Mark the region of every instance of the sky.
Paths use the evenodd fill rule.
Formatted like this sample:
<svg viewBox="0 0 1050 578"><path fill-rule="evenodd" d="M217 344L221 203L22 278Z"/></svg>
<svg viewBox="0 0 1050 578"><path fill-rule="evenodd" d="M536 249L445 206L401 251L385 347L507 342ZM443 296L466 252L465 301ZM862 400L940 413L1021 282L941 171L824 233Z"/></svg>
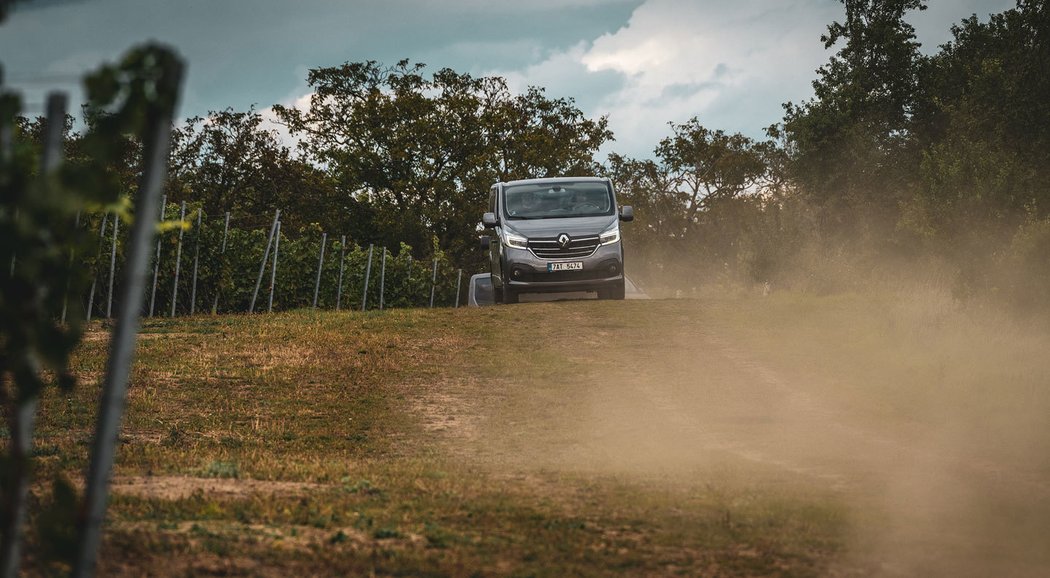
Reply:
<svg viewBox="0 0 1050 578"><path fill-rule="evenodd" d="M169 44L189 61L180 117L188 117L230 107L239 111L254 105L266 114L272 105L306 103L310 90L305 79L309 69L368 60L392 64L405 58L426 64L431 72L446 67L478 76L505 76L516 93L538 85L552 98L569 97L590 118L607 115L616 140L600 150L599 160L612 151L638 158L649 158L660 139L670 135L669 122L682 123L695 116L706 127L762 138L764 128L782 119L782 103L810 99L815 72L835 51L825 50L819 39L831 22L843 18L843 4L835 0L387 0L32 0L18 4L0 28L0 57L7 87L22 92L29 113L39 115L47 90L67 90L75 103L81 99L78 77L102 63L115 61L131 46L151 40ZM908 16L926 53L951 39L950 26L975 13L981 19L1013 7L1014 0L930 0L930 9Z"/></svg>

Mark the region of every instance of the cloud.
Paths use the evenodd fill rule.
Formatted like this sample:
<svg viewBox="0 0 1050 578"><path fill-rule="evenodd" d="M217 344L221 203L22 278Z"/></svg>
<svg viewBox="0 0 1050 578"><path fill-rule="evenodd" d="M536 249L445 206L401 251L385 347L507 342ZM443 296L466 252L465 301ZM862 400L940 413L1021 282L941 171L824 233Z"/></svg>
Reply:
<svg viewBox="0 0 1050 578"><path fill-rule="evenodd" d="M668 132L667 122L683 122L696 115L705 126L760 137L764 128L780 119L782 102L808 96L813 72L827 57L818 38L838 8L832 3L797 0L773 4L757 0L744 0L729 4L702 2L685 4L669 0L650 0L636 10L626 27L597 39L583 61L591 71L617 70L628 79L625 89L603 101L603 109L623 138L637 144L630 153L639 154L642 141L650 149Z"/></svg>

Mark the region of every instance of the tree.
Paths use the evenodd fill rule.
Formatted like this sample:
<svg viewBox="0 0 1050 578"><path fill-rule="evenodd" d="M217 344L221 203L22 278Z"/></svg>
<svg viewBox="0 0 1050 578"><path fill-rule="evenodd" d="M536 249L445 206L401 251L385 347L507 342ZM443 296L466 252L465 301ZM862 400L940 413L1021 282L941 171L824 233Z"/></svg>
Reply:
<svg viewBox="0 0 1050 578"><path fill-rule="evenodd" d="M423 65L404 60L389 68L373 61L310 70L308 81L314 90L308 111L278 106L274 110L291 131L302 138L300 147L309 159L327 171L338 189L358 203L357 212L370 216L373 233L368 240L396 247L401 240L417 248L430 247L432 237L459 260L480 262L473 237L480 213L484 210L489 184L498 180L591 171L593 152L611 137L604 118L594 121L585 118L569 99L547 99L539 89L531 89L524 95L511 97L504 79L498 77L476 78L444 68L426 78Z"/></svg>
<svg viewBox="0 0 1050 578"><path fill-rule="evenodd" d="M345 229L345 199L337 198L334 189L320 170L304 160L293 156L292 151L282 144L274 133L263 128L263 116L252 107L247 112L237 112L229 109L187 119L183 126L173 131L167 193L171 201L199 201L208 215L215 217L228 211L241 215L269 215L277 208L283 209L287 216L284 223L293 230L315 222L330 230Z"/></svg>
<svg viewBox="0 0 1050 578"><path fill-rule="evenodd" d="M670 124L673 134L661 140L653 152L658 160L638 160L611 153L605 173L613 180L620 203L633 205L638 209L630 240L632 249L636 249L659 271L647 271L652 276L673 267L683 267L684 272L694 276L700 262L724 262L727 255L736 250L740 230L733 230L744 221L735 212L746 205L746 212L755 209L753 200L762 196L769 187L779 190L783 186L782 177L769 171L782 152L773 142L757 143L741 134L707 129L695 117L682 124ZM729 222L723 217L733 214Z"/></svg>
<svg viewBox="0 0 1050 578"><path fill-rule="evenodd" d="M818 70L818 79L813 82L815 98L800 105L787 103L784 130L793 154L791 173L812 200L824 209L829 221L843 224L840 230L854 234L859 214L861 223L880 214L889 214L889 224L895 223L898 202L914 185L918 158L910 130L917 94L917 77L922 61L913 27L903 19L908 11L925 9L924 0L842 0L846 11L844 22L833 22L821 39L827 49L841 43L840 51Z"/></svg>
<svg viewBox="0 0 1050 578"><path fill-rule="evenodd" d="M1050 195L1045 184L1050 178L1050 57L1050 10L1045 2L1022 1L1014 8L980 23L975 15L952 27L953 38L927 64L923 78L923 106L918 117L918 132L923 146L921 206L925 207L925 225L942 237L955 238L979 221L1011 232L1023 218L1050 216Z"/></svg>

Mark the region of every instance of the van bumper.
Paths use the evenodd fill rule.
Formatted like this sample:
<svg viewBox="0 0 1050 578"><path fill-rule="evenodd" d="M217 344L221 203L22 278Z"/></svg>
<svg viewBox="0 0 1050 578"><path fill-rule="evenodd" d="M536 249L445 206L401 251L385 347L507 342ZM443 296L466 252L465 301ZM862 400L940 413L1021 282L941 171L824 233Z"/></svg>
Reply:
<svg viewBox="0 0 1050 578"><path fill-rule="evenodd" d="M553 260L536 257L529 249L504 248L502 260L503 285L518 293L546 292L594 291L608 287L615 287L624 283L622 243L616 243L609 245L599 246L590 256L582 258L560 259ZM548 271L548 263L581 262L583 269L568 271Z"/></svg>

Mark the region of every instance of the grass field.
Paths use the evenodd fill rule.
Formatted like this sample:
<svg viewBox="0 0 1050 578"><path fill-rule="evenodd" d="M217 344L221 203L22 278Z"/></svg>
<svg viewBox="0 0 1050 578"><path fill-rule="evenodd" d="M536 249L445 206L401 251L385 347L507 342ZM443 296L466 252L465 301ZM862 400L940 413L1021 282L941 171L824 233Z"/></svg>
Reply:
<svg viewBox="0 0 1050 578"><path fill-rule="evenodd" d="M773 295L677 300L536 303L479 309L342 312L301 311L268 316L203 317L146 321L141 335L101 559L103 575L182 575L597 576L608 575L805 576L1046 574L1050 516L1050 436L1044 423L1050 404L1050 338L1044 330L967 312L934 297ZM37 445L39 493L55 473L76 479L85 466L108 335L101 326L90 333L74 364L83 383L70 395L53 392L43 402ZM61 569L38 562L48 544L37 540L30 553L37 574Z"/></svg>

